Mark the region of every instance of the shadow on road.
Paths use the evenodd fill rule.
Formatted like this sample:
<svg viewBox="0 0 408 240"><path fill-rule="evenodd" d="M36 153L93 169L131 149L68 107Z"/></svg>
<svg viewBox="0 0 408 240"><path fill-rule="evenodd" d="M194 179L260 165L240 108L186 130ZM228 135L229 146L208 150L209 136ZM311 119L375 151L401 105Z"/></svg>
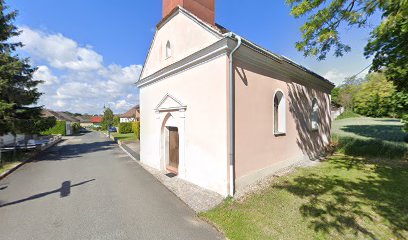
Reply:
<svg viewBox="0 0 408 240"><path fill-rule="evenodd" d="M58 146L49 150L49 151L45 152L37 157L37 158L33 160L34 162L47 161L59 161L64 160L81 157L83 155L88 153L92 153L110 150L115 147L115 143L112 141L103 141L101 142L95 142L85 143L87 142L72 143L62 146Z"/></svg>
<svg viewBox="0 0 408 240"><path fill-rule="evenodd" d="M18 204L24 202L33 200L48 196L48 195L56 193L60 193L60 197L63 198L69 196L71 192L71 188L79 186L90 182L95 181L95 179L91 179L91 180L84 181L76 184L71 185L71 181L65 181L62 183L60 188L50 191L37 194L33 195L29 197L18 200L12 202L4 203L0 203L0 208L12 205Z"/></svg>

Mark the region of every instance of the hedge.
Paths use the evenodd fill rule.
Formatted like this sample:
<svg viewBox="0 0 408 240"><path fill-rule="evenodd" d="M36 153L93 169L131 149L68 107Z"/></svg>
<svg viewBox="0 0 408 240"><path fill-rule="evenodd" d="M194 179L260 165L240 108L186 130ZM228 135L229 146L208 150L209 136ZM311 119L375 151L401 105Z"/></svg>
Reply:
<svg viewBox="0 0 408 240"><path fill-rule="evenodd" d="M133 132L132 127L132 122L123 122L125 123L120 123L119 126L119 133L122 134L131 133Z"/></svg>
<svg viewBox="0 0 408 240"><path fill-rule="evenodd" d="M72 123L72 129L74 133L78 133L80 131L81 127L80 123Z"/></svg>
<svg viewBox="0 0 408 240"><path fill-rule="evenodd" d="M133 122L132 125L132 129L135 134L137 139L140 140L140 122Z"/></svg>
<svg viewBox="0 0 408 240"><path fill-rule="evenodd" d="M56 122L55 126L41 133L43 135L55 135L59 134L65 136L66 134L66 121L56 121Z"/></svg>

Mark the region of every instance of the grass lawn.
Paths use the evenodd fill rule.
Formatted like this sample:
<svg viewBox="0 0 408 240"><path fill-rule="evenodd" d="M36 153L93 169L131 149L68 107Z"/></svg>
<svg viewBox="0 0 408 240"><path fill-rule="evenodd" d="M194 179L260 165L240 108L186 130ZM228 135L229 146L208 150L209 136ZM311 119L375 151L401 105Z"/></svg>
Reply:
<svg viewBox="0 0 408 240"><path fill-rule="evenodd" d="M113 133L113 135L116 139L126 142L130 141L134 141L138 140L136 138L136 134L132 133L124 134L117 133Z"/></svg>
<svg viewBox="0 0 408 240"><path fill-rule="evenodd" d="M333 141L339 145L339 152L352 156L376 158L407 159L408 157L408 143L403 140L407 138L407 134L402 131L403 124L398 119L384 118L373 118L362 117L358 118L348 118L334 121L332 125Z"/></svg>
<svg viewBox="0 0 408 240"><path fill-rule="evenodd" d="M0 174L1 174L17 165L23 161L27 160L35 154L35 152L23 152L17 151L14 160L13 157L13 153L11 152L2 153L3 166L1 167L0 168Z"/></svg>
<svg viewBox="0 0 408 240"><path fill-rule="evenodd" d="M406 158L398 158L396 153L390 161L385 158L359 157L337 153L319 165L307 168L300 168L290 175L277 178L263 190L253 194L242 200L235 200L229 199L215 209L199 214L204 218L212 222L222 230L229 239L408 239L408 163ZM343 133L356 135L345 137L357 140L362 142L349 143L349 149L359 149L352 144L364 144L364 141L390 142L391 145L381 146L385 149L393 145L406 144L398 140L401 133L393 130L398 123L389 119L373 121L377 119L351 119L349 123L334 121L333 130L340 138L344 137ZM382 123L386 130L379 131L393 131L392 142L390 136L374 135L364 128L373 125L376 130ZM360 124L364 130L347 127ZM343 145L341 150L347 149Z"/></svg>
<svg viewBox="0 0 408 240"><path fill-rule="evenodd" d="M13 162L8 162L3 165L3 167L0 167L0 174L1 174L10 169L11 169L16 166L20 163L22 162L18 161L15 161Z"/></svg>

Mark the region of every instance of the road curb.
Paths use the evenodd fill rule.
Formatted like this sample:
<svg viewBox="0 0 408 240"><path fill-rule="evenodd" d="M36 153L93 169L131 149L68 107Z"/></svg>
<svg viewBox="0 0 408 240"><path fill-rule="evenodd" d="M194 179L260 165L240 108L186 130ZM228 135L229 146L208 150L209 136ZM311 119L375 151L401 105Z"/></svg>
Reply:
<svg viewBox="0 0 408 240"><path fill-rule="evenodd" d="M130 157L134 160L138 162L140 162L140 155L135 152L135 154L130 153L133 151L124 143L124 142L118 139L111 134L110 137L108 134L104 133L102 133L103 135L104 136L111 139L113 141L117 143L122 150L123 151Z"/></svg>
<svg viewBox="0 0 408 240"><path fill-rule="evenodd" d="M32 162L34 158L38 156L40 154L46 151L50 148L56 145L62 141L62 138L59 138L59 139L55 141L51 144L47 146L43 149L41 151L37 152L31 156L27 159L19 163L15 166L10 169L7 170L1 174L0 175L0 180L4 179L6 177L21 167L27 163Z"/></svg>

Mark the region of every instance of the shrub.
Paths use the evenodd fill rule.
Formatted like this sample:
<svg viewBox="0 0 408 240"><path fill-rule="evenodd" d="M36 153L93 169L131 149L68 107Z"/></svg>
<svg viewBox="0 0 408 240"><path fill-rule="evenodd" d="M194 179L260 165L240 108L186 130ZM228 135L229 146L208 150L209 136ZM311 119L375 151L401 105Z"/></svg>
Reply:
<svg viewBox="0 0 408 240"><path fill-rule="evenodd" d="M132 129L135 134L137 139L140 140L140 122L133 122L132 125Z"/></svg>
<svg viewBox="0 0 408 240"><path fill-rule="evenodd" d="M120 123L119 126L119 133L122 134L130 133L134 132L132 130L132 124L131 122L128 122L124 123Z"/></svg>
<svg viewBox="0 0 408 240"><path fill-rule="evenodd" d="M118 116L114 116L112 125L116 127L118 127L120 122L120 117Z"/></svg>
<svg viewBox="0 0 408 240"><path fill-rule="evenodd" d="M55 126L45 131L41 132L42 135L55 135L59 134L65 136L66 134L66 121L56 121L56 122Z"/></svg>
<svg viewBox="0 0 408 240"><path fill-rule="evenodd" d="M403 130L408 133L408 114L406 114L402 117L402 121L404 124Z"/></svg>
<svg viewBox="0 0 408 240"><path fill-rule="evenodd" d="M72 129L74 133L78 133L80 131L81 127L80 123L73 123L72 125Z"/></svg>
<svg viewBox="0 0 408 240"><path fill-rule="evenodd" d="M339 120L349 118L355 118L360 117L360 115L349 110L348 110L344 112L337 117L336 120Z"/></svg>
<svg viewBox="0 0 408 240"><path fill-rule="evenodd" d="M404 138L404 141L408 143L408 114L404 114L406 115L403 115L402 120L403 125L404 123L403 130L406 134Z"/></svg>

